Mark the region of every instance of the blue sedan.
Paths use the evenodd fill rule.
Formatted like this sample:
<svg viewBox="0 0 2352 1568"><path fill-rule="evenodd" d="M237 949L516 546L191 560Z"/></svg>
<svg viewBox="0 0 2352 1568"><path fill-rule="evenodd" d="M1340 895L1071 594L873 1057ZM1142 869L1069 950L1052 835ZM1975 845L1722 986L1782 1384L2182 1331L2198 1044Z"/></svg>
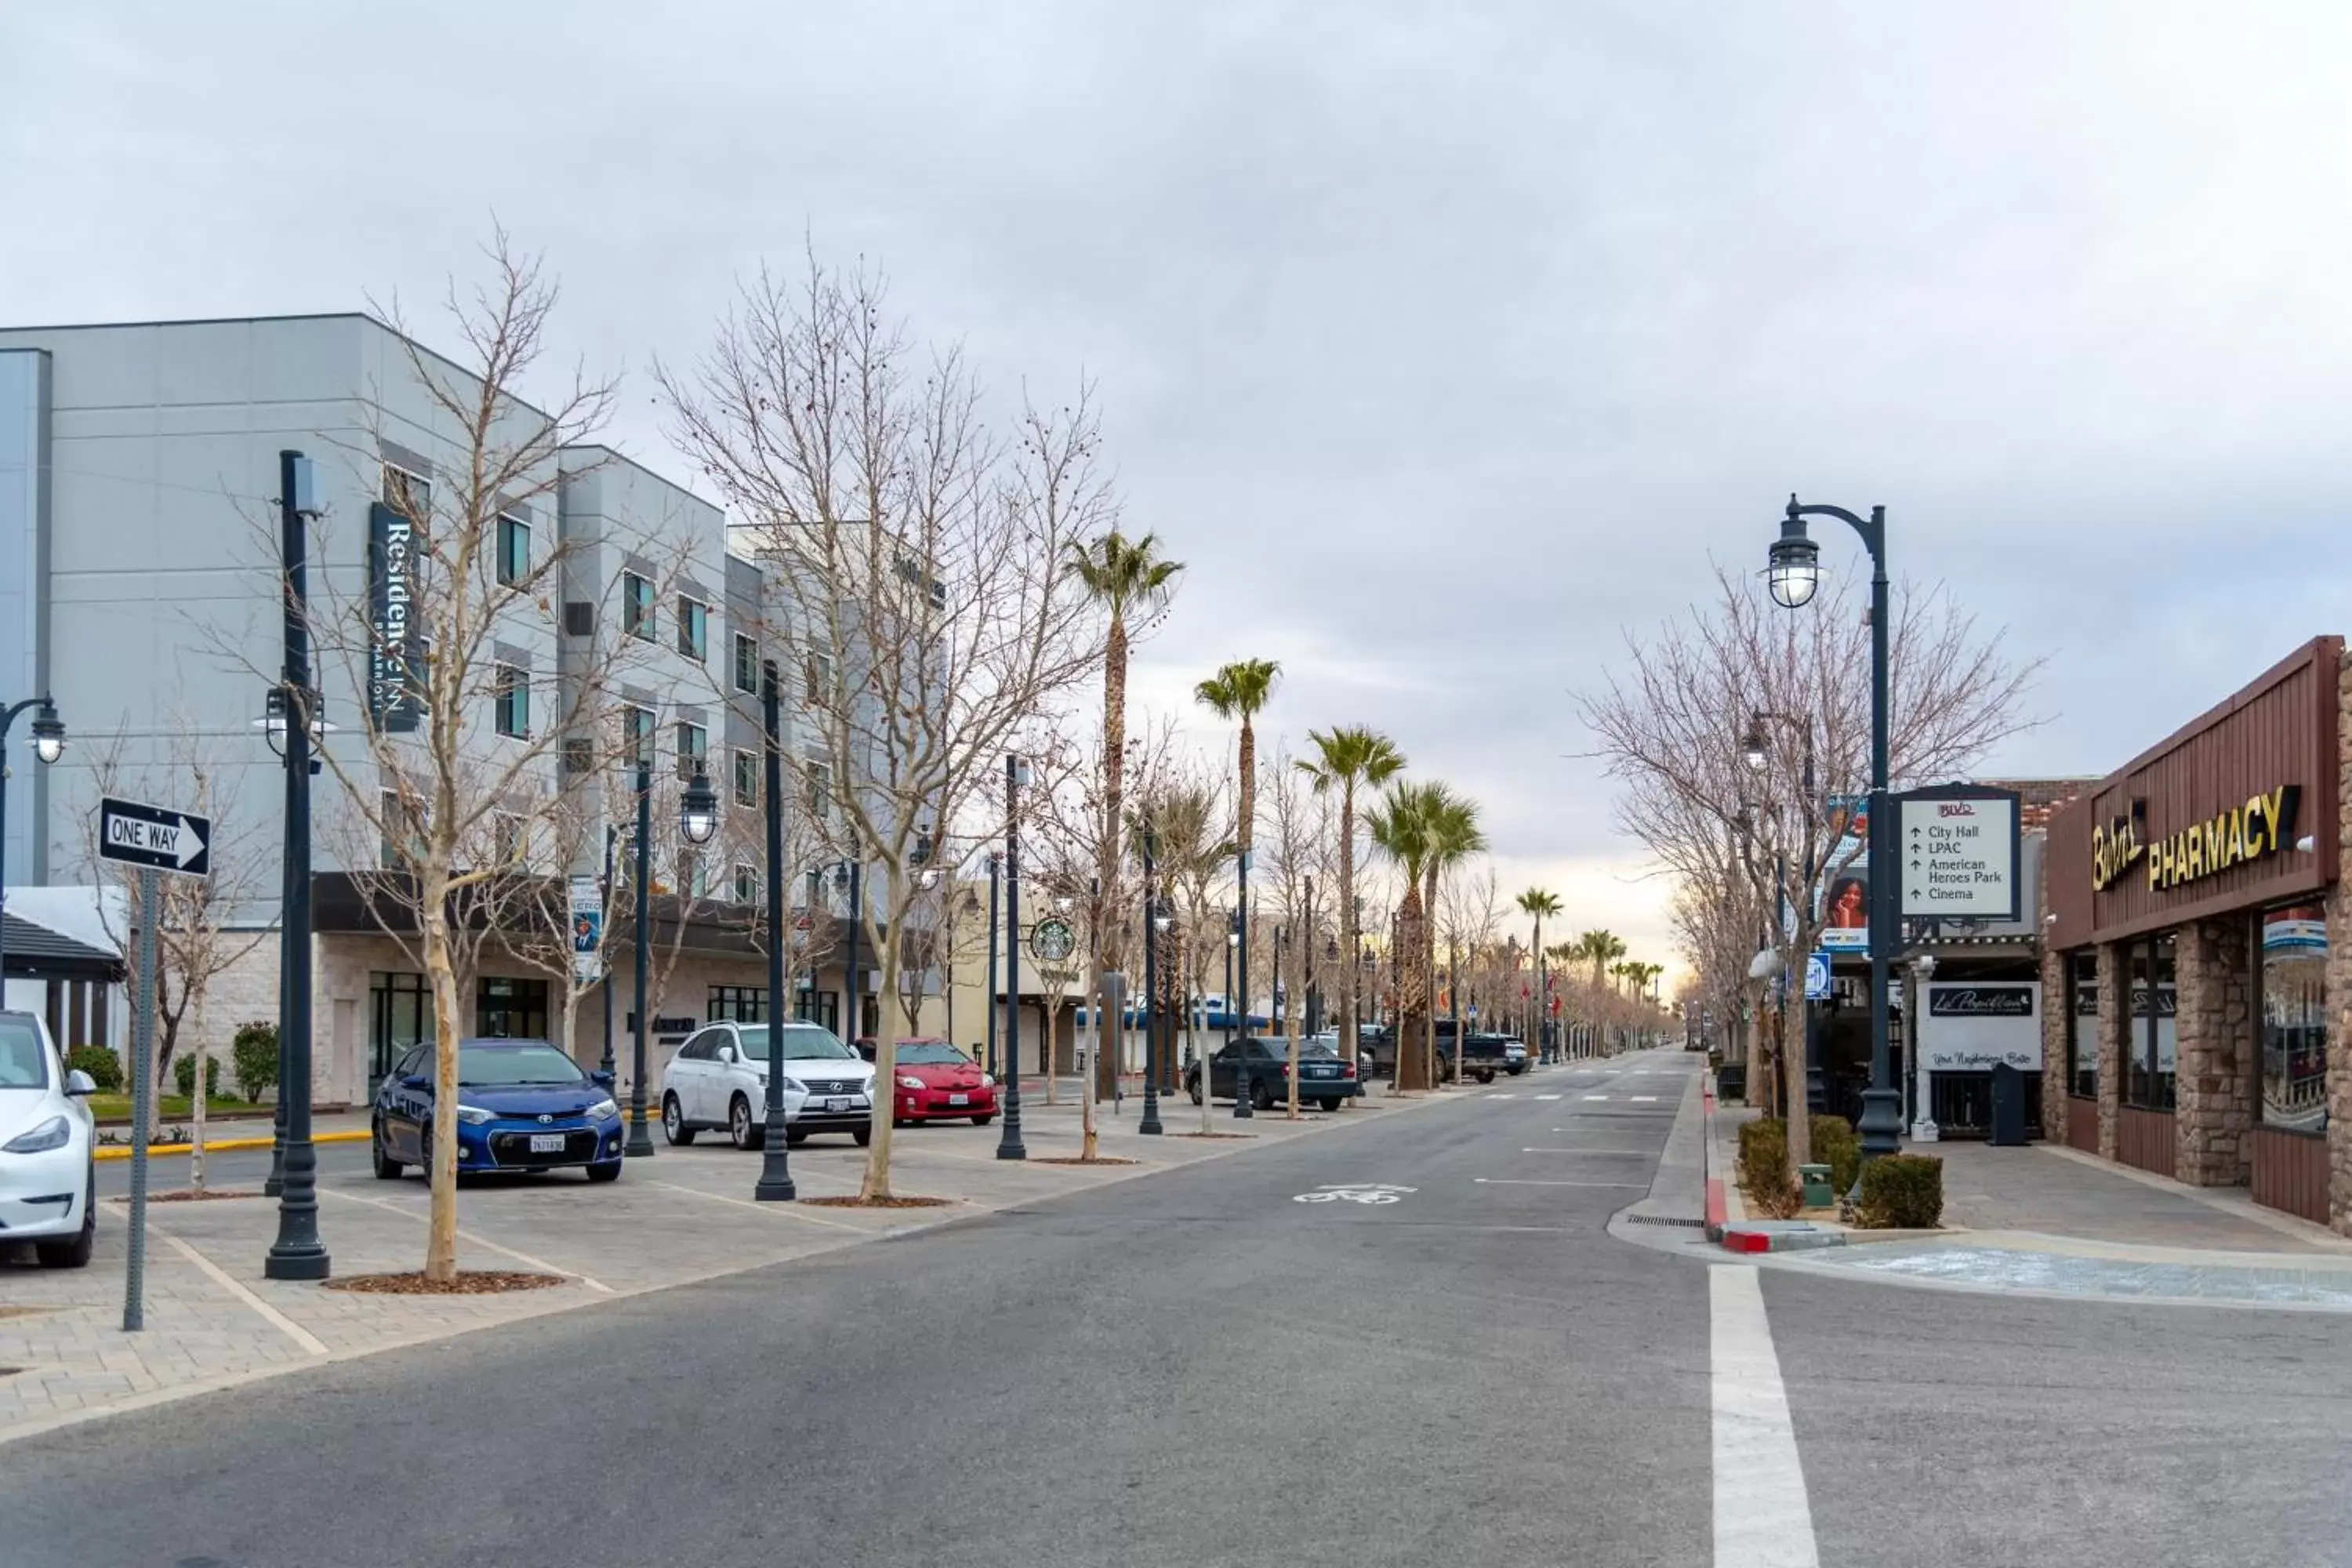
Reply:
<svg viewBox="0 0 2352 1568"><path fill-rule="evenodd" d="M454 1110L458 1172L541 1172L558 1167L582 1167L592 1183L614 1180L622 1170L624 1126L607 1073L584 1073L567 1055L546 1043L531 1040L486 1039L461 1042L458 1052L458 1102ZM375 1100L372 1122L373 1167L378 1179L395 1180L412 1164L429 1168L435 1123L434 1046L415 1047L387 1075Z"/></svg>

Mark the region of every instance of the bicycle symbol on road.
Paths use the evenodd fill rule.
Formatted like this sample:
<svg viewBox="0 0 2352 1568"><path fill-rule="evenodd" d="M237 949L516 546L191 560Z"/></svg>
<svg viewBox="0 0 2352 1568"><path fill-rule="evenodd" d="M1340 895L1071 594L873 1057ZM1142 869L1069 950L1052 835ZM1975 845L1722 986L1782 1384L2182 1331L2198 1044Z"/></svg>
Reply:
<svg viewBox="0 0 2352 1568"><path fill-rule="evenodd" d="M1369 1205L1385 1205L1399 1202L1402 1195L1415 1192L1415 1188L1381 1184L1342 1184L1327 1185L1315 1191L1294 1195L1293 1202L1307 1204L1321 1204L1343 1201Z"/></svg>

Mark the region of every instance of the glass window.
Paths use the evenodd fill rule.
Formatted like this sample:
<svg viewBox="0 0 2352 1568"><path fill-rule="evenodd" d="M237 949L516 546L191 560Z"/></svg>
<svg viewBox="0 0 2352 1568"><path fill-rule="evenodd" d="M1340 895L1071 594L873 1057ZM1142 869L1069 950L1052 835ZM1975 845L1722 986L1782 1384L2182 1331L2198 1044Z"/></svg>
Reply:
<svg viewBox="0 0 2352 1568"><path fill-rule="evenodd" d="M751 637L739 633L733 636L732 683L738 690L755 694L760 692L761 674L758 642Z"/></svg>
<svg viewBox="0 0 2352 1568"><path fill-rule="evenodd" d="M425 477L387 462L382 466L382 500L415 524L422 526L430 516L431 483Z"/></svg>
<svg viewBox="0 0 2352 1568"><path fill-rule="evenodd" d="M633 765L650 769L656 762L655 715L651 710L639 707L629 707L625 710L629 746L629 755Z"/></svg>
<svg viewBox="0 0 2352 1568"><path fill-rule="evenodd" d="M693 598L680 597L677 643L678 652L699 662L707 658L709 606Z"/></svg>
<svg viewBox="0 0 2352 1568"><path fill-rule="evenodd" d="M516 813L497 812L493 819L493 849L496 865L514 865L525 859L527 845L527 825L525 816Z"/></svg>
<svg viewBox="0 0 2352 1568"><path fill-rule="evenodd" d="M804 666L804 700L811 707L824 707L828 703L835 683L835 664L830 654L811 651L807 656Z"/></svg>
<svg viewBox="0 0 2352 1568"><path fill-rule="evenodd" d="M900 1041L897 1048L896 1058L900 1065L972 1065L970 1058L951 1045L937 1041Z"/></svg>
<svg viewBox="0 0 2352 1568"><path fill-rule="evenodd" d="M831 1029L806 1022L788 1024L784 1029L783 1054L787 1059L861 1059L856 1052L847 1047ZM763 1057L768 1049L767 1029L762 1024L740 1030L745 1048L755 1057Z"/></svg>
<svg viewBox="0 0 2352 1568"><path fill-rule="evenodd" d="M680 781L690 781L701 768L707 765L708 732L704 726L688 722L679 722L676 727L677 771Z"/></svg>
<svg viewBox="0 0 2352 1568"><path fill-rule="evenodd" d="M459 1082L463 1085L487 1087L581 1083L586 1077L567 1055L545 1044L522 1043L460 1047L458 1067Z"/></svg>
<svg viewBox="0 0 2352 1568"><path fill-rule="evenodd" d="M708 1016L714 1020L730 1020L740 1023L763 1023L766 1017L767 993L764 986L715 984L709 987ZM763 1037L758 1043L758 1051L765 1051L765 1041Z"/></svg>
<svg viewBox="0 0 2352 1568"><path fill-rule="evenodd" d="M839 1020L839 997L836 992L814 990L807 978L803 977L795 1006L796 1016L800 1020L821 1026L830 1033L836 1029Z"/></svg>
<svg viewBox="0 0 2352 1568"><path fill-rule="evenodd" d="M42 1049L39 1034L30 1024L19 1019L0 1019L0 1089L42 1089L47 1086L47 1053Z"/></svg>
<svg viewBox="0 0 2352 1568"><path fill-rule="evenodd" d="M828 819L832 814L831 770L825 763L809 762L804 764L807 784L806 799L807 808L812 816L819 820Z"/></svg>
<svg viewBox="0 0 2352 1568"><path fill-rule="evenodd" d="M545 1040L548 1027L548 986L545 981L527 978L483 977L478 986L478 1037L484 1039ZM500 1081L496 1079L473 1079L469 1081ZM469 1070L461 1061L461 1076Z"/></svg>
<svg viewBox="0 0 2352 1568"><path fill-rule="evenodd" d="M495 727L499 735L526 739L530 733L530 680L528 672L515 666L500 664L496 668Z"/></svg>
<svg viewBox="0 0 2352 1568"><path fill-rule="evenodd" d="M399 791L388 789L379 792L379 810L381 838L379 849L381 868L397 870L409 865L417 852L423 826L420 804L410 800Z"/></svg>
<svg viewBox="0 0 2352 1568"><path fill-rule="evenodd" d="M2326 968L2328 941L2325 909L2316 903L2265 911L2260 918L2261 955L2262 1087L2260 1119L2263 1125L2298 1131L2321 1132L2326 1128L2326 1063L2329 1031Z"/></svg>
<svg viewBox="0 0 2352 1568"><path fill-rule="evenodd" d="M761 757L758 752L744 749L735 749L731 757L733 795L737 804L748 806L756 805L760 799Z"/></svg>
<svg viewBox="0 0 2352 1568"><path fill-rule="evenodd" d="M752 864L738 862L734 867L732 880L732 901L740 905L756 905L760 900L760 884L758 871Z"/></svg>
<svg viewBox="0 0 2352 1568"><path fill-rule="evenodd" d="M633 573L623 574L623 615L624 629L626 634L646 640L653 640L656 635L654 587L648 579Z"/></svg>
<svg viewBox="0 0 2352 1568"><path fill-rule="evenodd" d="M2095 950L2084 950L2067 955L2064 962L2071 998L2067 1017L2068 1082L2071 1093L2080 1098L2095 1099L2097 1094L2098 1035L2098 994Z"/></svg>
<svg viewBox="0 0 2352 1568"><path fill-rule="evenodd" d="M419 1042L430 1042L434 1032L433 1003L425 978L422 973L374 972L371 977L371 1089L376 1086L398 1066L401 1071L417 1070L406 1067L406 1058L425 1055Z"/></svg>
<svg viewBox="0 0 2352 1568"><path fill-rule="evenodd" d="M2128 950L2131 990L2130 1026L2125 1052L2127 1066L2126 1102L2143 1109L2171 1110L2175 1103L2175 989L2174 939L2168 933L2132 945Z"/></svg>
<svg viewBox="0 0 2352 1568"><path fill-rule="evenodd" d="M529 577L530 570L530 526L517 518L501 514L498 520L497 571L499 583L509 587L520 585Z"/></svg>

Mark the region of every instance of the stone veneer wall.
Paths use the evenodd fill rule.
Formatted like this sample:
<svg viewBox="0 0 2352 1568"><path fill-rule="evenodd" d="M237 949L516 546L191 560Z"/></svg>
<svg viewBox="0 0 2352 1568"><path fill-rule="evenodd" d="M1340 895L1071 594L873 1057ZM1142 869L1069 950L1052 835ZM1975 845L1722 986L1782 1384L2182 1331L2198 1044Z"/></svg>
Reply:
<svg viewBox="0 0 2352 1568"><path fill-rule="evenodd" d="M2041 957L2042 1015L2041 1027L2043 1059L2042 1084L2043 1138L2063 1147L2067 1140L2069 1086L2066 1033L2071 998L2068 993L2065 955L2044 948Z"/></svg>
<svg viewBox="0 0 2352 1568"><path fill-rule="evenodd" d="M2332 1228L2352 1236L2352 895L2342 873L2327 896L2326 912L2329 942L2326 973L2330 1021L2326 1075L2327 1109L2328 1207ZM2352 847L2352 659L2346 660L2339 670L2338 739L2338 846Z"/></svg>
<svg viewBox="0 0 2352 1568"><path fill-rule="evenodd" d="M2252 1121L2253 1046L2247 916L2192 922L2179 929L2176 946L2177 1037L2175 1175L2184 1183L2204 1186L2241 1185L2250 1178L2250 1131Z"/></svg>
<svg viewBox="0 0 2352 1568"><path fill-rule="evenodd" d="M2118 1128L2127 1017L2128 955L2123 943L2101 943L2097 949L2097 1058L2098 1155L2111 1161L2118 1158Z"/></svg>

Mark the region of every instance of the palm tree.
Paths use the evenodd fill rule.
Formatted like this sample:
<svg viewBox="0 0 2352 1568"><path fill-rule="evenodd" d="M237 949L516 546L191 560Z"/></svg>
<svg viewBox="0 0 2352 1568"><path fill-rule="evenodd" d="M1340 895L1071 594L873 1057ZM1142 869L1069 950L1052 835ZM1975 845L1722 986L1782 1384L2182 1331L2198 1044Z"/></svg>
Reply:
<svg viewBox="0 0 2352 1568"><path fill-rule="evenodd" d="M1529 1044L1539 1060L1546 1055L1543 1043L1545 1028L1549 1020L1549 1000L1543 966L1542 921L1548 916L1558 916L1563 907L1557 895L1539 888L1529 888L1517 897L1517 907L1533 917L1534 925L1531 947L1537 957L1537 979L1534 1012L1536 1016L1535 1038Z"/></svg>
<svg viewBox="0 0 2352 1568"><path fill-rule="evenodd" d="M1069 564L1093 600L1108 610L1109 623L1104 654L1103 790L1102 830L1097 846L1098 887L1110 897L1118 860L1124 782L1125 709L1131 613L1149 619L1163 609L1184 564L1162 558L1157 535L1150 532L1131 540L1115 527L1090 543L1072 542ZM1115 1094L1117 1064L1108 1053L1097 1051L1097 1094ZM1100 1016L1102 955L1097 953L1094 1005Z"/></svg>
<svg viewBox="0 0 2352 1568"><path fill-rule="evenodd" d="M1248 1031L1250 988L1248 968L1248 868L1254 837L1255 761L1254 718L1268 702L1281 673L1278 662L1261 658L1230 662L1195 687L1195 698L1225 720L1239 721L1237 826L1237 903L1241 913L1243 936L1238 972L1239 1011L1244 1031Z"/></svg>
<svg viewBox="0 0 2352 1568"><path fill-rule="evenodd" d="M1339 907L1342 931L1340 945L1352 970L1360 943L1355 897L1357 797L1360 787L1377 790L1387 784L1405 765L1405 758L1387 737L1365 727L1356 726L1307 733L1316 754L1296 763L1311 779L1318 795L1337 788L1340 794L1339 863L1340 887ZM1343 988L1341 1002L1343 1056L1352 1060L1358 1047L1357 988L1352 982Z"/></svg>
<svg viewBox="0 0 2352 1568"><path fill-rule="evenodd" d="M1427 1020L1428 999L1419 958L1427 944L1426 914L1421 885L1431 856L1430 831L1423 812L1426 804L1420 791L1394 784L1366 817L1373 845L1402 872L1403 891L1396 914L1394 949L1397 992L1395 1084L1399 1091L1431 1088L1426 1070L1430 1065L1422 1052L1406 1050L1404 1042L1421 1034Z"/></svg>
<svg viewBox="0 0 2352 1568"><path fill-rule="evenodd" d="M1430 994L1434 1000L1434 918L1442 875L1487 848L1487 839L1480 825L1478 805L1439 783L1423 786L1423 813L1428 838L1429 860L1424 869L1427 910L1433 917L1424 966L1431 980ZM1457 1016L1454 1079L1460 1082L1463 1056L1463 1037ZM1449 953L1449 983L1457 985L1455 955ZM1429 1049L1434 1054L1434 1009L1433 1005L1429 1031Z"/></svg>

